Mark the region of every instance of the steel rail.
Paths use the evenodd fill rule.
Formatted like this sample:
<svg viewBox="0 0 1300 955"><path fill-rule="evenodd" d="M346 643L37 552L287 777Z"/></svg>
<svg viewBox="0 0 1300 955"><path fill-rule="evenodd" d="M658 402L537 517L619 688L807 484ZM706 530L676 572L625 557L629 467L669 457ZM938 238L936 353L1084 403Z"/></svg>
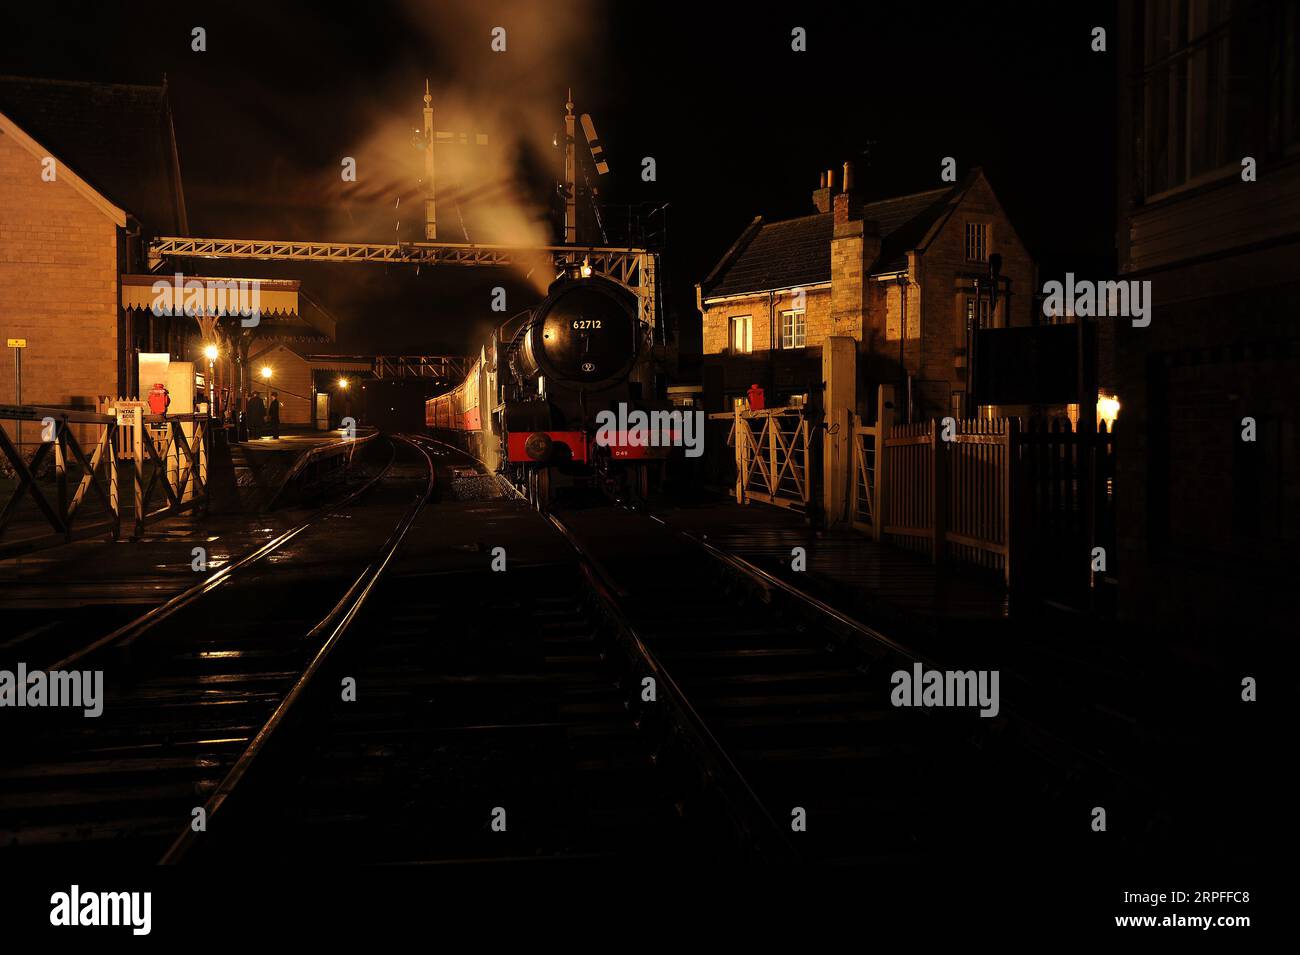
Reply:
<svg viewBox="0 0 1300 955"><path fill-rule="evenodd" d="M193 586L176 595L106 635L97 639L44 668L48 671L67 669L92 654L120 642L131 643L163 621L229 581L238 572L280 549L326 515L349 504L366 492L387 475L395 460L395 452L380 473L342 499L320 508L300 523L223 567Z"/></svg>
<svg viewBox="0 0 1300 955"><path fill-rule="evenodd" d="M919 663L929 669L942 669L941 664L845 613L737 555L726 552L702 538L673 526L656 515L647 516L716 559L734 572L761 586L775 588L790 597L797 603L858 636L880 645L912 663ZM1025 742L1047 760L1060 763L1059 752L1068 752L1074 764L1083 764L1110 775L1122 775L1109 761L1071 741L1038 720L1027 716L1024 710L1013 701L1001 700L1000 714L1008 725L1015 726L1024 734Z"/></svg>
<svg viewBox="0 0 1300 955"><path fill-rule="evenodd" d="M395 436L417 450L424 456L429 472L425 489L407 511L376 556L356 579L336 605L305 637L309 639L329 633L297 680L253 738L205 804L205 821L210 824L244 780L276 734L286 723L295 706L306 694L314 678L323 668L362 608L382 575L391 562L434 490L437 473L431 458L418 443L403 436ZM160 864L168 865L180 863L203 834L188 826L175 840L160 860Z"/></svg>
<svg viewBox="0 0 1300 955"><path fill-rule="evenodd" d="M578 545L569 530L553 514L547 516L579 555L579 565L592 590L613 622L630 656L654 678L657 688L663 689L672 712L669 717L682 733L698 742L695 750L705 772L730 808L732 817L752 839L764 861L776 865L787 865L799 862L800 856L745 777L692 704L677 681L652 652L622 609L620 598L611 590L611 584L598 567Z"/></svg>
<svg viewBox="0 0 1300 955"><path fill-rule="evenodd" d="M554 513L544 515L577 555L579 566L592 590L619 632L632 660L646 669L667 692L667 698L674 711L671 717L680 730L698 742L697 751L705 763L703 767L733 810L733 817L753 835L757 844L772 849L773 864L797 862L800 856L671 674L652 652L622 608L621 603L628 596L603 566L583 548L577 537ZM527 503L526 497L508 480L498 475L500 486L517 500ZM448 448L474 460L470 455L454 446L427 436L420 436L421 440Z"/></svg>
<svg viewBox="0 0 1300 955"><path fill-rule="evenodd" d="M739 556L720 549L703 538L673 527L655 514L646 516L698 547L736 572L765 587L778 589L823 616L903 657L910 663L920 662L927 667L934 667L934 662L923 654L902 644L878 630L860 621Z"/></svg>

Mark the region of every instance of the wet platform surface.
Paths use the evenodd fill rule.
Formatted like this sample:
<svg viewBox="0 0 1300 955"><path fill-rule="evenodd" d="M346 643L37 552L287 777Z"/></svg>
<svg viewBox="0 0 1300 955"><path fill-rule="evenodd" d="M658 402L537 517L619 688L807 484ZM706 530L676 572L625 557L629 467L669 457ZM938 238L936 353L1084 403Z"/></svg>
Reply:
<svg viewBox="0 0 1300 955"><path fill-rule="evenodd" d="M300 453L335 444L344 445L346 442L341 431L332 431L290 432L284 431L279 438L264 437L238 442L233 442L231 446L237 446L251 452L288 453L296 455ZM356 431L358 439L373 433L373 429L360 428Z"/></svg>
<svg viewBox="0 0 1300 955"><path fill-rule="evenodd" d="M341 431L301 431L285 432L278 438L263 437L241 442L232 442L216 449L213 457L212 482L214 510L221 512L239 511L250 512L265 511L282 502L284 488L313 456L323 459L336 455L349 456L376 434L373 428L358 429L355 438L346 438Z"/></svg>

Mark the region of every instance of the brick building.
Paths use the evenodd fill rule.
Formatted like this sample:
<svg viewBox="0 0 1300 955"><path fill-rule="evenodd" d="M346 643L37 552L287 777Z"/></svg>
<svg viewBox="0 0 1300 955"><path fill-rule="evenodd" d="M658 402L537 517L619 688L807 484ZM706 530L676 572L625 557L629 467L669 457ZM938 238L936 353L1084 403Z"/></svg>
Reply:
<svg viewBox="0 0 1300 955"><path fill-rule="evenodd" d="M144 351L182 349L180 323L133 324L118 302L122 275L147 271L147 244L150 234L184 234L188 228L166 87L80 83L0 76L0 337L25 339L23 401L28 404L93 407L98 395L122 394L133 388L129 341L138 336ZM14 400L13 355L8 354L0 378L0 401Z"/></svg>
<svg viewBox="0 0 1300 955"><path fill-rule="evenodd" d="M1124 8L1119 24L1119 258L1123 278L1151 281L1152 322L1142 329L1121 321L1116 328L1117 388L1122 407L1118 449L1119 575L1122 610L1149 630L1192 644L1246 647L1294 633L1295 551L1300 539L1300 95L1300 2L1166 4L1147 1ZM1245 440L1248 418L1254 422L1254 440Z"/></svg>
<svg viewBox="0 0 1300 955"><path fill-rule="evenodd" d="M152 260L148 249L152 237L190 234L167 87L76 82L0 76L0 338L25 339L22 402L29 405L94 409L99 396L136 396L152 384L138 381L138 354L166 354L172 362L193 362L199 376L206 372L199 321L183 314L182 293L168 290L160 300L156 283L171 284L178 272L186 282L223 283L230 277L197 275L190 262ZM247 328L224 316L213 331L221 346L215 369L221 392L238 394L242 359L245 390L259 385L247 368L249 352L260 353L276 341L311 348L334 341L337 321L292 279L244 279L258 284L260 317L257 326ZM0 403L13 402L16 390L12 349L0 358ZM310 423L313 398L309 387L300 401L286 403L287 423ZM167 314L154 307L161 300L176 313Z"/></svg>
<svg viewBox="0 0 1300 955"><path fill-rule="evenodd" d="M904 367L912 396L912 417L944 416L960 403L966 390L966 323L977 315L980 328L1031 324L1036 278L1035 265L980 168L972 170L960 183L924 192L865 203L854 185L851 165L844 165L845 188L837 189L835 173L827 173L813 196L815 214L771 223L758 216L697 288L697 305L703 317L704 383L708 410L724 410L754 382L765 387L770 404L804 392L815 400L820 387L822 347L829 335L846 336L858 341L860 385L902 384ZM991 314L988 290L976 293L973 280L988 277L990 254L1000 254L999 299ZM865 407L873 388L859 387L860 412L874 414Z"/></svg>

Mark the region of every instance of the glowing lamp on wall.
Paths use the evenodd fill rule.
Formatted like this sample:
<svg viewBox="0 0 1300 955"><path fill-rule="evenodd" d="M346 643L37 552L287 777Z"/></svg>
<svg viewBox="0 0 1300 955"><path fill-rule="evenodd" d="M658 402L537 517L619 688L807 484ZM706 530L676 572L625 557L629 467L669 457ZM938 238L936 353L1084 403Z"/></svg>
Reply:
<svg viewBox="0 0 1300 955"><path fill-rule="evenodd" d="M1120 402L1115 395L1104 392L1099 392L1096 409L1098 426L1105 423L1108 430L1113 429L1120 409Z"/></svg>

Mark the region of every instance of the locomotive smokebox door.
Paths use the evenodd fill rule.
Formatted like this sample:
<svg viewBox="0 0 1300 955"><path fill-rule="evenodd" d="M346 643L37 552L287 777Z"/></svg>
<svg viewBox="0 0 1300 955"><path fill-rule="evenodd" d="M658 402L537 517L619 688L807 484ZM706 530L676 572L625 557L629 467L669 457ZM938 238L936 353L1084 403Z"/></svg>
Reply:
<svg viewBox="0 0 1300 955"><path fill-rule="evenodd" d="M635 360L639 347L636 297L615 283L596 279L561 281L542 304L524 343L525 365L533 366L549 379L579 385L594 386L625 378Z"/></svg>

